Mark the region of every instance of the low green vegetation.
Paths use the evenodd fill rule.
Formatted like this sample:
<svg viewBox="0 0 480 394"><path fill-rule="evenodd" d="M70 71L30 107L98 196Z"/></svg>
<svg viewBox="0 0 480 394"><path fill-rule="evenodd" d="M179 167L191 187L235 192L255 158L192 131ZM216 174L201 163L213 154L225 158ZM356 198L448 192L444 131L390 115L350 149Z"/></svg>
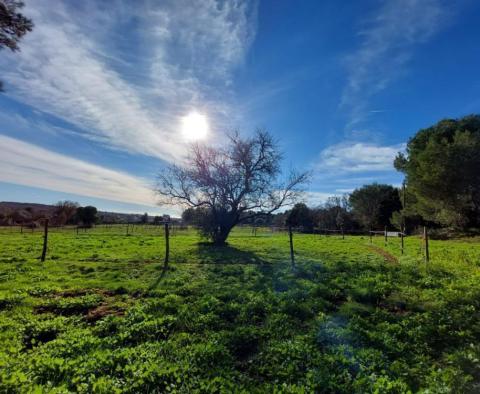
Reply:
<svg viewBox="0 0 480 394"><path fill-rule="evenodd" d="M294 234L296 267L289 263L288 234L259 229L254 237L248 228L233 230L228 245L217 247L202 243L192 230L174 230L171 239L171 262L166 270L163 264L164 242L162 231L155 226L137 227L127 235L124 226L98 227L77 233L73 229L51 232L46 263L40 263L42 233L0 228L0 392L177 392L181 393L260 392L289 393L329 392L341 393L476 392L480 391L480 242L476 240L431 241L431 260L427 265L423 261L420 238L406 238L406 253L401 256L399 239L391 238L385 246L383 237L352 237Z"/></svg>

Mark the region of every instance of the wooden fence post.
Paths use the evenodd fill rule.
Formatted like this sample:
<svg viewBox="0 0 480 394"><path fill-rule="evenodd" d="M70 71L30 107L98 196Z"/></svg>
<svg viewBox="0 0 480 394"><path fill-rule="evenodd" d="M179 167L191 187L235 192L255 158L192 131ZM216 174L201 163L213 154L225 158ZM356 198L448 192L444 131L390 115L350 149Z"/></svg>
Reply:
<svg viewBox="0 0 480 394"><path fill-rule="evenodd" d="M290 252L291 260L291 264L294 265L295 265L294 253L293 240L292 228L290 225L288 228L289 234Z"/></svg>
<svg viewBox="0 0 480 394"><path fill-rule="evenodd" d="M403 226L403 229L402 227L400 235L401 237L401 253L403 256L404 252L404 236L405 226Z"/></svg>
<svg viewBox="0 0 480 394"><path fill-rule="evenodd" d="M385 246L387 246L388 242L388 238L387 227L386 225L384 229L384 234Z"/></svg>
<svg viewBox="0 0 480 394"><path fill-rule="evenodd" d="M429 244L428 235L428 231L426 226L424 226L424 233L425 251L425 262L428 263L429 261Z"/></svg>
<svg viewBox="0 0 480 394"><path fill-rule="evenodd" d="M44 262L46 257L47 248L48 236L48 227L49 219L45 219L44 228L44 235L43 248L41 257L41 261Z"/></svg>
<svg viewBox="0 0 480 394"><path fill-rule="evenodd" d="M165 233L165 257L164 264L165 266L168 265L169 259L169 224L167 221L164 225Z"/></svg>

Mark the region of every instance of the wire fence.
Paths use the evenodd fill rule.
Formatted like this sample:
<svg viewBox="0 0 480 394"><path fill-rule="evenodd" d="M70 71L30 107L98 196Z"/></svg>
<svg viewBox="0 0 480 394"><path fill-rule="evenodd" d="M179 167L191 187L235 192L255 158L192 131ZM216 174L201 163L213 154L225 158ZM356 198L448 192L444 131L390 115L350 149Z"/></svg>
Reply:
<svg viewBox="0 0 480 394"><path fill-rule="evenodd" d="M21 234L25 236L43 234L43 250L47 251L48 234L61 234L79 237L86 235L100 238L105 237L153 236L165 238L165 265L169 262L170 244L169 239L178 235L186 235L197 228L176 222L160 222L153 224L134 223L118 224L100 224L89 227L72 225L62 226L49 226L47 221L43 226L30 226L13 225L0 227L0 236L15 234ZM236 227L244 234L253 237L266 237L281 233L288 235L290 250L291 263L295 264L294 234L309 234L315 237L329 237L336 236L342 239L354 236L361 236L368 237L370 245L378 247L379 242L375 239L382 238L384 248L398 239L401 255L406 254L404 239L406 235L402 232L390 230L386 227L383 231L377 230L368 231L355 229L347 229L310 228L272 225L267 226L249 225L244 224ZM426 262L430 261L428 230L425 226L423 233L419 238L419 247ZM42 252L42 262L46 255Z"/></svg>
<svg viewBox="0 0 480 394"><path fill-rule="evenodd" d="M77 226L73 225L59 226L53 226L49 225L49 233L56 233L78 235L86 234L102 236L117 236L132 235L136 234L141 235L163 235L165 230L164 223L163 221L158 224L140 224L136 223L132 224L106 224L94 225L90 227L86 226ZM43 233L44 229L44 225L32 227L17 225L12 225L10 226L0 226L0 236L16 233L28 234ZM169 224L171 235L175 235L175 232L189 230L188 226L173 224Z"/></svg>

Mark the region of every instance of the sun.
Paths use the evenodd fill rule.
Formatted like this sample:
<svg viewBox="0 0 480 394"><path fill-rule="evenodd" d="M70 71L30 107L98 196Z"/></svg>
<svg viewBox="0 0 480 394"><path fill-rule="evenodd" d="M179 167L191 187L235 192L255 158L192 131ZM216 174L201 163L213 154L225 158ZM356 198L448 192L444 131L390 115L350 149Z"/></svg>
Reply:
<svg viewBox="0 0 480 394"><path fill-rule="evenodd" d="M208 121L206 116L197 112L192 112L182 118L182 133L184 138L189 141L195 141L205 139L207 136L209 129Z"/></svg>

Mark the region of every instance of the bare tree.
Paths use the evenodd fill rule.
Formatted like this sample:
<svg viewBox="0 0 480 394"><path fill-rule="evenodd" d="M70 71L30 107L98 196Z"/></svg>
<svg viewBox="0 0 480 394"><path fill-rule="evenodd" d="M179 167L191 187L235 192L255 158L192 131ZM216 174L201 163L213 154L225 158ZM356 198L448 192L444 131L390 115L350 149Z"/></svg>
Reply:
<svg viewBox="0 0 480 394"><path fill-rule="evenodd" d="M19 51L18 42L27 32L32 31L33 25L32 21L17 11L25 5L22 1L12 0L0 0L0 49L6 47L13 51ZM0 80L0 91L3 91L3 85Z"/></svg>
<svg viewBox="0 0 480 394"><path fill-rule="evenodd" d="M79 205L78 203L71 201L66 200L64 201L59 201L55 206L54 217L56 224L63 225L68 223L72 219L76 212Z"/></svg>
<svg viewBox="0 0 480 394"><path fill-rule="evenodd" d="M308 174L292 171L283 182L279 181L282 156L277 144L269 133L259 130L250 138L241 138L237 132L229 137L229 142L225 148L215 148L196 145L192 149L185 166L172 165L159 175L157 191L162 204L179 204L185 207L206 208L207 216L200 226L204 233L216 244L224 244L232 228L241 222L260 216L269 214L285 206L292 205L297 199L303 185L308 179Z"/></svg>

